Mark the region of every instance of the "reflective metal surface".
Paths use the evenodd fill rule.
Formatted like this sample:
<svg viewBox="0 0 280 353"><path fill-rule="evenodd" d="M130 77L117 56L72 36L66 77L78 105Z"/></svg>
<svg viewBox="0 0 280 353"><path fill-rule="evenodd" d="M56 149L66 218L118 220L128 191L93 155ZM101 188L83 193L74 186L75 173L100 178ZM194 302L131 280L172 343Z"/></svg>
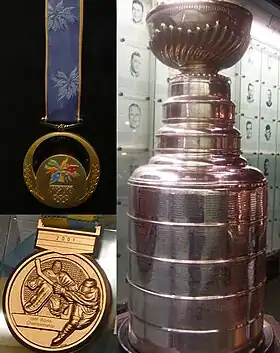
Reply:
<svg viewBox="0 0 280 353"><path fill-rule="evenodd" d="M256 350L253 350L257 353L275 353L279 351L274 345L274 335L273 330L270 324L266 321L264 321L264 339ZM131 345L128 339L128 317L122 321L119 327L119 340L118 345L119 353L138 353ZM153 352L157 353L164 352L160 349L154 348ZM246 349L238 353L248 353L250 348L248 346Z"/></svg>
<svg viewBox="0 0 280 353"><path fill-rule="evenodd" d="M97 352L102 352L107 353L114 351L116 344L116 340L112 333L115 325L116 309L116 261L111 260L116 258L116 231L105 229L102 234L102 242L100 242L100 249L99 256L96 260L105 272L110 283L112 294L112 308L107 323L107 327L104 328L102 335L80 352L85 353L89 352L93 349ZM1 306L0 315L0 351L7 353L26 353L30 351L20 345L11 335L6 324L2 311L2 307ZM7 279L0 279L0 299L2 303L2 293L6 280Z"/></svg>
<svg viewBox="0 0 280 353"><path fill-rule="evenodd" d="M150 44L153 54L161 61L170 67L186 72L196 73L199 71L203 73L208 72L221 70L232 66L240 60L245 53L249 44L252 16L250 12L244 8L230 2L226 2L217 0L203 0L199 1L172 1L168 4L163 4L159 5L147 15L147 23L151 40Z"/></svg>
<svg viewBox="0 0 280 353"><path fill-rule="evenodd" d="M240 156L240 132L234 128L235 116L235 106L230 99L230 84L227 78L216 73L221 69L229 67L237 62L248 48L252 16L248 11L236 5L220 1L189 1L182 4L159 5L148 15L147 20L151 39L150 46L155 56L164 63L182 72L169 80L169 97L163 107L163 126L156 135L157 141L155 152L148 165L138 168L129 179L129 268L128 273L130 318L128 328L128 341L133 349L141 353L163 352L168 353L208 353L211 346L211 353L255 351L263 344L263 311L267 207L267 184L262 172L248 166L246 160Z"/></svg>

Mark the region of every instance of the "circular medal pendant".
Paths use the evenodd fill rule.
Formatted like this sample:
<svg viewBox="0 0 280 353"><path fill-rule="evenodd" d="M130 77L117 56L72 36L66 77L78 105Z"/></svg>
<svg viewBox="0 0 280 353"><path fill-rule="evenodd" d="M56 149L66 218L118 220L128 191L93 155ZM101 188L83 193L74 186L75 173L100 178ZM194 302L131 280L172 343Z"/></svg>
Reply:
<svg viewBox="0 0 280 353"><path fill-rule="evenodd" d="M23 172L26 185L32 195L39 201L50 207L59 208L66 208L78 206L84 202L92 195L96 188L99 181L100 173L100 168L98 156L90 144L86 140L75 134L64 132L54 132L46 135L37 140L30 148L27 153L24 162ZM88 157L88 172L81 162L76 157L63 153L52 154L43 159L36 171L34 168L34 156L43 144L55 138L64 138L72 140L80 145L85 151Z"/></svg>
<svg viewBox="0 0 280 353"><path fill-rule="evenodd" d="M72 351L83 347L99 326L107 314L110 304L110 291L108 282L106 277L98 266L82 255L62 255L49 251L42 251L25 260L15 271L6 284L3 300L3 309L8 326L13 335L20 343L33 350L49 352L59 352Z"/></svg>

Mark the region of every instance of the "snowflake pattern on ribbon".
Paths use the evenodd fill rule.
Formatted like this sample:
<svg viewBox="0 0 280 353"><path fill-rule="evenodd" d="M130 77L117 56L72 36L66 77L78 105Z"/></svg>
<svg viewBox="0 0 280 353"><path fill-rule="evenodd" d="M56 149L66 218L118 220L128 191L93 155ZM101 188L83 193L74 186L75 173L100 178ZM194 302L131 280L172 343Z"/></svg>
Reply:
<svg viewBox="0 0 280 353"><path fill-rule="evenodd" d="M48 120L54 122L58 121L67 123L76 121L78 115L80 84L80 76L79 67L81 58L80 47L81 35L80 30L83 13L81 13L80 0L48 0L47 13L47 27L48 31L47 42L48 49L47 52L48 56L47 79L47 108Z"/></svg>
<svg viewBox="0 0 280 353"><path fill-rule="evenodd" d="M77 95L79 87L79 74L76 66L73 71L67 76L64 72L60 71L57 71L57 73L52 75L52 79L55 83L54 87L59 89L58 90L58 98L57 96L58 101L65 99L69 100Z"/></svg>
<svg viewBox="0 0 280 353"><path fill-rule="evenodd" d="M56 32L57 31L67 31L69 27L69 24L73 24L77 21L77 17L72 14L72 12L75 8L75 7L64 6L63 0L62 0L57 3L55 7L53 7L49 2L48 7L48 30Z"/></svg>

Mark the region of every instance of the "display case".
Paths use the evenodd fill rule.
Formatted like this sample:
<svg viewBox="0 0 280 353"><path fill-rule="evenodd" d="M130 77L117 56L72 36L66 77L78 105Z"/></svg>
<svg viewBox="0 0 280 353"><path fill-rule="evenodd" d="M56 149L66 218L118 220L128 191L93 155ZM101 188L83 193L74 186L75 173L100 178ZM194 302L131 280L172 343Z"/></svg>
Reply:
<svg viewBox="0 0 280 353"><path fill-rule="evenodd" d="M126 182L136 166L146 164L153 153L155 132L161 127L162 111L162 106L168 95L167 89L169 77L175 73L152 56L149 50L148 33L145 27L144 15L155 5L157 1L118 0L118 137L118 235L119 243L118 270L119 276L118 301L126 301L126 291L125 276L127 263L126 246L128 230L126 215L128 202ZM280 118L279 114L280 102L280 35L269 26L271 15L256 5L256 1L250 2L245 0L237 2L246 7L253 13L254 19L251 34L251 42L245 55L239 63L227 70L220 72L230 78L231 82L232 100L236 106L236 125L242 135L242 153L252 166L260 169L265 175L268 181L269 188L267 240L267 254L280 249L280 156ZM136 11L139 17L136 22L134 18ZM275 8L275 13L280 11Z"/></svg>
<svg viewBox="0 0 280 353"><path fill-rule="evenodd" d="M14 270L20 263L34 252L34 247L39 216L29 216L15 215L13 216L0 216L0 223L1 240L0 249L0 300L3 301L3 291L7 280ZM115 229L116 223L116 217L102 216L99 221L103 225L102 240L98 257L97 262L106 274L110 284L113 299L112 308L115 308L116 296L116 262L111 260L116 257L116 233ZM101 335L84 348L82 352L89 352L93 350L96 352L113 352L116 346L116 340L113 333L115 317L115 309L112 309L111 313L107 321L108 330L103 330L103 335ZM24 347L13 338L7 326L1 306L0 315L0 351L7 353L17 353L30 352L30 350Z"/></svg>

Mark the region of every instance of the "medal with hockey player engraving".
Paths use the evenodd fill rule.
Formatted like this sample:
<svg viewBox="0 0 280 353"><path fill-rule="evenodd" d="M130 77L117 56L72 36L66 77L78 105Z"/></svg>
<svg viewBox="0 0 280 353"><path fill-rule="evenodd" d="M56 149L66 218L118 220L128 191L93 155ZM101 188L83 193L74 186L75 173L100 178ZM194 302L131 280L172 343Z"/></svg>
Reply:
<svg viewBox="0 0 280 353"><path fill-rule="evenodd" d="M83 347L102 325L107 316L111 301L111 295L109 283L105 274L96 262L88 256L93 253L96 241L100 235L101 227L97 226L91 231L67 229L63 228L65 219L46 217L44 223L44 217L39 221L36 244L36 248L41 250L31 256L18 266L6 284L3 300L3 308L8 327L15 338L21 343L30 349L48 352L62 352L76 350Z"/></svg>

